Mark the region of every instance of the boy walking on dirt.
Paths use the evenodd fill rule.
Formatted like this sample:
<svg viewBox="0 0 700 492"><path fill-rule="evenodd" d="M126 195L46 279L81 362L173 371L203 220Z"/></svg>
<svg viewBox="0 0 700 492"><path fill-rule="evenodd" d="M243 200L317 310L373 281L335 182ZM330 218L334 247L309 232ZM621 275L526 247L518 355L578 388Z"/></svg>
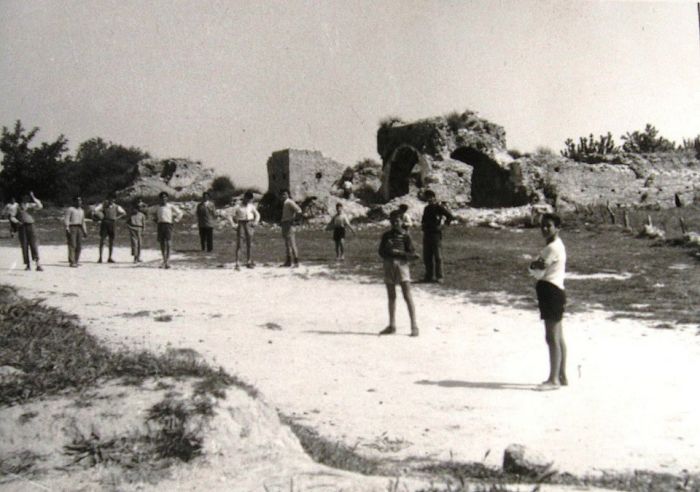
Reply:
<svg viewBox="0 0 700 492"><path fill-rule="evenodd" d="M415 309L411 293L410 280L409 261L417 257L410 237L402 227L401 212L395 209L390 215L391 229L382 235L379 247L379 255L383 258L384 270L384 279L386 286L388 298L389 325L378 334L383 335L388 335L396 333L395 315L396 307L396 284L400 285L408 310L411 326L410 336L416 337L420 334L416 322Z"/></svg>
<svg viewBox="0 0 700 492"><path fill-rule="evenodd" d="M566 264L566 252L565 247L559 236L562 221L558 215L547 213L542 216L541 223L541 231L547 245L542 249L538 258L530 264L530 273L538 279L536 287L540 316L545 325L546 339L549 351L550 371L548 379L541 384L545 387L555 387L568 384L566 373L566 346L563 336L562 319L566 302L564 283Z"/></svg>
<svg viewBox="0 0 700 492"><path fill-rule="evenodd" d="M346 235L346 229L350 230L354 234L356 234L350 223L349 219L344 213L342 203L336 203L336 213L325 229L333 231L333 238L335 245L336 260L340 261L344 260L344 239Z"/></svg>
<svg viewBox="0 0 700 492"><path fill-rule="evenodd" d="M442 283L443 279L442 238L442 222L444 218L447 226L454 218L451 212L437 202L435 193L431 190L427 190L424 195L428 202L424 210L422 218L423 240L423 256L425 268L425 275L423 281L429 283L431 282Z"/></svg>
<svg viewBox="0 0 700 492"><path fill-rule="evenodd" d="M30 190L29 195L24 195L15 214L10 217L10 221L16 225L19 240L25 265L25 270L31 270L30 254L36 265L36 271L44 271L39 262L38 244L34 229L34 224L35 220L29 212L32 209L41 210L43 206Z"/></svg>
<svg viewBox="0 0 700 492"><path fill-rule="evenodd" d="M66 210L64 217L64 221L68 250L69 266L75 268L79 266L79 260L82 248L82 239L87 237L87 230L85 222L85 213L82 204L82 197L76 196L73 200L73 205Z"/></svg>

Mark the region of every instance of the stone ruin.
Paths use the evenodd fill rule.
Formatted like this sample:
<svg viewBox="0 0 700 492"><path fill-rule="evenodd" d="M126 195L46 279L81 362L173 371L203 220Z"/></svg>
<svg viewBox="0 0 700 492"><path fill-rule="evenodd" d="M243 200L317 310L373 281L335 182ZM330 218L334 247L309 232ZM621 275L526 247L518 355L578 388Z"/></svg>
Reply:
<svg viewBox="0 0 700 492"><path fill-rule="evenodd" d="M146 197L157 196L160 192L164 191L174 198L179 198L194 195L200 195L210 188L215 176L213 169L203 167L201 162L180 158L158 159L149 158L138 161L135 177L132 184L118 193L118 197L124 199L131 199L137 197Z"/></svg>
<svg viewBox="0 0 700 492"><path fill-rule="evenodd" d="M381 169L363 162L351 168L323 156L320 152L288 149L273 153L267 163L270 192L278 196L280 189L289 188L296 201L317 200L312 210L316 213L330 212L336 200L329 199L340 196L339 184L349 176L353 183L354 201L367 207L369 218L374 211L379 219L387 209L402 203L418 203L424 190L430 189L454 209L530 207L533 203L549 204L563 210L600 204L626 206L673 207L677 201L688 204L700 201L700 162L693 152L678 152L647 154L629 154L623 153L600 157L597 163L583 163L545 152L514 158L507 151L505 130L500 126L482 118L471 110L463 113L424 119L408 123L393 120L381 125L377 133L377 149L382 160Z"/></svg>
<svg viewBox="0 0 700 492"><path fill-rule="evenodd" d="M457 208L467 205L474 207L515 207L545 201L561 209L600 204L639 206L670 207L675 206L676 194L682 203L700 202L700 162L693 152L677 152L646 154L624 153L600 157L600 162L592 164L580 162L552 154L542 153L514 159L506 150L505 132L502 127L478 117L475 112L467 111L462 114L425 119L410 123L393 122L382 125L377 134L377 146L383 162L382 195L386 201L408 194L418 196L424 189L433 189L440 199Z"/></svg>

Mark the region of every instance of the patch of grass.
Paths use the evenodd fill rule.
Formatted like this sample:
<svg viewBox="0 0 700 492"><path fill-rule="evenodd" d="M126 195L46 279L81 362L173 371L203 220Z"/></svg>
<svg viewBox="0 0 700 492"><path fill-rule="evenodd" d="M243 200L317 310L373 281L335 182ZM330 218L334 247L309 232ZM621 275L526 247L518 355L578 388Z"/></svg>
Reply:
<svg viewBox="0 0 700 492"><path fill-rule="evenodd" d="M208 406L205 410L198 406L191 406L189 402L181 399L167 398L152 407L148 413L147 421L156 423L157 429L154 436L154 444L159 456L163 458L176 458L185 462L190 461L201 454L202 442L199 429L191 428L190 422L194 413L212 414L212 407Z"/></svg>
<svg viewBox="0 0 700 492"><path fill-rule="evenodd" d="M297 437L306 453L316 462L339 469L360 473L367 475L378 474L382 471L380 461L362 456L353 449L339 442L331 441L322 437L318 432L311 428L300 424L291 418L281 415L282 422L290 428Z"/></svg>
<svg viewBox="0 0 700 492"><path fill-rule="evenodd" d="M176 351L157 356L146 351L136 352L121 351L113 352L104 347L78 323L77 318L37 302L19 298L10 287L0 287L0 365L8 365L24 371L23 377L0 383L0 406L20 403L68 389L81 391L96 384L101 380L122 378L126 383L137 384L149 377L191 377L202 378L208 382L201 386L203 393L208 388L216 388L219 395L223 387L234 385L240 387L253 397L257 395L256 389L219 369L213 369L198 358L179 356Z"/></svg>

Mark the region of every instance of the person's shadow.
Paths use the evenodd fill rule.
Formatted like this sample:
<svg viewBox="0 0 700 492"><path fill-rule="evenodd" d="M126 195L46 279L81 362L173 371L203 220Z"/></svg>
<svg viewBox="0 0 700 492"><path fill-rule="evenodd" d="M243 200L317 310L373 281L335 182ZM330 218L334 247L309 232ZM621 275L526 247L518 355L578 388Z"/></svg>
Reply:
<svg viewBox="0 0 700 492"><path fill-rule="evenodd" d="M433 385L448 388L467 388L482 389L505 390L526 390L531 391L537 389L539 385L533 384L494 382L476 382L453 380L430 381L428 380L420 380L415 382L415 384L426 385Z"/></svg>
<svg viewBox="0 0 700 492"><path fill-rule="evenodd" d="M306 330L305 333L312 333L322 335L343 335L368 336L379 337L378 333L361 332L339 331L312 330Z"/></svg>

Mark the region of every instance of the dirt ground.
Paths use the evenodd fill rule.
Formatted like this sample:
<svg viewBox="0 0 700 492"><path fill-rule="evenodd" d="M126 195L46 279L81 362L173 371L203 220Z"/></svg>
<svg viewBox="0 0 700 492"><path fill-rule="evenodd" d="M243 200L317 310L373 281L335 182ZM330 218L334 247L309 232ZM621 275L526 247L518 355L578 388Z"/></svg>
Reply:
<svg viewBox="0 0 700 492"><path fill-rule="evenodd" d="M519 442L553 460L557 469L578 475L639 469L663 472L700 472L700 421L697 417L699 398L696 379L700 371L700 341L696 325L654 330L652 321L614 320L611 313L592 311L565 317L564 331L569 350L569 387L551 391L537 391L537 384L547 376L547 355L542 325L535 310L477 304L465 293L437 294L434 287L413 286L421 336L408 338L408 320L402 300L398 301L398 335L377 337L387 320L385 286L363 278L339 277L329 268L304 266L295 270L263 266L237 272L228 265L201 269L179 263L171 270L158 269L158 252L145 251L146 263L134 266L126 249L116 250L117 264L84 263L80 269L68 268L65 246L41 246L44 272L24 272L18 248L0 247L1 281L18 287L23 296L46 298L46 303L78 315L94 334L111 346L163 351L167 348L193 348L214 365L218 365L258 388L264 400L283 414L319 431L322 436L354 446L360 454L390 460L452 460L500 466L505 447Z"/></svg>

